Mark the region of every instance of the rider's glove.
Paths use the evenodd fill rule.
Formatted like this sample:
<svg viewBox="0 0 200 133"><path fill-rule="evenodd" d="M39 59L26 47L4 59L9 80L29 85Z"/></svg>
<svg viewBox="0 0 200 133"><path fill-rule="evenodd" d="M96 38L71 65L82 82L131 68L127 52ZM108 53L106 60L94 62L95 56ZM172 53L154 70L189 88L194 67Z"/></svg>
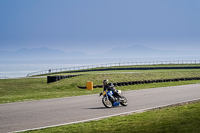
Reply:
<svg viewBox="0 0 200 133"><path fill-rule="evenodd" d="M102 95L102 91L99 95L100 97Z"/></svg>

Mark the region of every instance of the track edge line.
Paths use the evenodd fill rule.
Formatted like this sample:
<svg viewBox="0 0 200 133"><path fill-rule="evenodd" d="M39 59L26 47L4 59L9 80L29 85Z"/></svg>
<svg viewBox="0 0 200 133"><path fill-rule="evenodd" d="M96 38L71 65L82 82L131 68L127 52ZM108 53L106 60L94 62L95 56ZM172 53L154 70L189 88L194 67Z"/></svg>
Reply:
<svg viewBox="0 0 200 133"><path fill-rule="evenodd" d="M87 122L91 121L100 120L106 118L112 117L115 116L128 115L136 113L140 113L152 110L163 109L163 108L172 107L179 106L187 104L199 102L200 100L200 98L196 98L198 99L194 99L181 102L172 104L169 104L158 106L153 107L144 109L137 110L133 111L125 112L117 114L110 115L106 116L100 117L89 119L78 121L73 122L65 123L54 125L41 127L29 129L22 130L10 132L8 133L15 133L29 131L43 129L52 127L56 127L60 126L73 124Z"/></svg>

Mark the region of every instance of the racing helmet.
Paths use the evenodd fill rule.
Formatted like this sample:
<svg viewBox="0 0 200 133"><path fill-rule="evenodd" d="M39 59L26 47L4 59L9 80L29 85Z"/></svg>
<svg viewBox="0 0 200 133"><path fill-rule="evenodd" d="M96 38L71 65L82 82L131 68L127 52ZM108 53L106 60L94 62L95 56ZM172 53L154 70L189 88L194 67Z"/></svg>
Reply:
<svg viewBox="0 0 200 133"><path fill-rule="evenodd" d="M104 79L106 80L103 80L103 84L106 85L109 83L108 79Z"/></svg>

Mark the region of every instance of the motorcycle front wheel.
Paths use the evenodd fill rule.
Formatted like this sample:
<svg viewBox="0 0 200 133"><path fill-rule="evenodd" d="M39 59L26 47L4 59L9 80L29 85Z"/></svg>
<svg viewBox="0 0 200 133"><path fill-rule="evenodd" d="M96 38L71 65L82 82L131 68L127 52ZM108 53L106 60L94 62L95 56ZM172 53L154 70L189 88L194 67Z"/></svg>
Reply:
<svg viewBox="0 0 200 133"><path fill-rule="evenodd" d="M112 107L112 102L108 99L105 97L102 98L102 103L103 103L105 107L110 108Z"/></svg>

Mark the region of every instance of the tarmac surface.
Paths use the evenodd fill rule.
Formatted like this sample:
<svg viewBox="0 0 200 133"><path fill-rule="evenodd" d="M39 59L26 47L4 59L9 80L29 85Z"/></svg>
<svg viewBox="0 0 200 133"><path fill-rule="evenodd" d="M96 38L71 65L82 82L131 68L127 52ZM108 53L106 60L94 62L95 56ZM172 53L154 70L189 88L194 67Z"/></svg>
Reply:
<svg viewBox="0 0 200 133"><path fill-rule="evenodd" d="M30 130L62 125L99 119L128 113L140 112L144 111L148 109L152 109L156 108L189 101L198 100L200 99L200 84L191 84L193 85L188 85L169 87L165 87L148 89L127 91L121 93L127 98L128 102L128 106L126 107L121 106L112 108L105 108L101 101L102 97L97 94L84 96L71 97L51 99L34 101L23 102L3 104L0 104L0 132L2 133L9 132Z"/></svg>

